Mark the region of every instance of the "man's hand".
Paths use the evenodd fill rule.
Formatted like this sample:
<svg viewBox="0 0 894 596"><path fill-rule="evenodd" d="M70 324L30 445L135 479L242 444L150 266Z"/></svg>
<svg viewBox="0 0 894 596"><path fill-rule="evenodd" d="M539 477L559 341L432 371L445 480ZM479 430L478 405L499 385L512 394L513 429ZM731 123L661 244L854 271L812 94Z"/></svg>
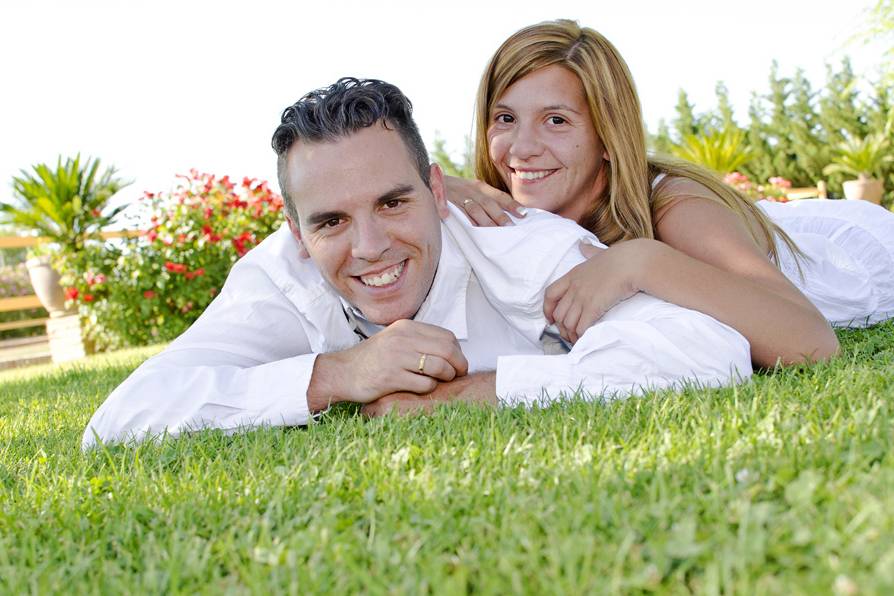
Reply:
<svg viewBox="0 0 894 596"><path fill-rule="evenodd" d="M309 408L313 411L320 411L332 404L342 401L368 403L383 396L399 392L425 394L435 390L439 381L448 381L467 374L468 364L453 333L440 327L410 320L399 320L360 344L344 351L318 355L316 360L307 393Z"/></svg>
<svg viewBox="0 0 894 596"><path fill-rule="evenodd" d="M457 402L478 403L488 405L496 405L497 401L495 388L496 372L487 372L465 376L451 381L438 383L434 390L426 394L420 394L404 392L393 393L363 406L360 412L369 417L380 417L392 412L401 415L427 413L433 410L437 405L450 402Z"/></svg>

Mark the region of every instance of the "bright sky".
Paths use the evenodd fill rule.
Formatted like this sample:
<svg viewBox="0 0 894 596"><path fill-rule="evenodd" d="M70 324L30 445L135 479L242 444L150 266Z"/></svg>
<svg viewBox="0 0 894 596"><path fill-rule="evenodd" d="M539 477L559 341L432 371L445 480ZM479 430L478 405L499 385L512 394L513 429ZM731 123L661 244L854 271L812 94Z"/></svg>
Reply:
<svg viewBox="0 0 894 596"><path fill-rule="evenodd" d="M699 110L713 106L715 82L725 80L742 121L751 91L766 92L771 60L777 59L784 75L802 66L816 89L824 80L824 64L851 54L857 71L875 79L879 50L846 42L864 21L863 12L873 1L783 0L700 0L607 2L594 0L498 3L459 1L437 3L339 0L271 2L187 1L157 0L153 2L27 0L4 2L0 8L0 78L3 88L0 115L0 191L8 197L11 177L30 164L80 152L117 166L122 176L136 181L123 198L170 188L176 175L193 167L221 175L261 177L275 182L275 160L269 142L282 110L306 92L347 75L381 78L398 85L413 102L423 137L430 146L438 132L457 153L470 132L475 88L486 61L502 40L520 27L547 19L572 18L603 33L621 50L636 80L648 125L654 131L660 117L671 118L679 89L684 87Z"/></svg>

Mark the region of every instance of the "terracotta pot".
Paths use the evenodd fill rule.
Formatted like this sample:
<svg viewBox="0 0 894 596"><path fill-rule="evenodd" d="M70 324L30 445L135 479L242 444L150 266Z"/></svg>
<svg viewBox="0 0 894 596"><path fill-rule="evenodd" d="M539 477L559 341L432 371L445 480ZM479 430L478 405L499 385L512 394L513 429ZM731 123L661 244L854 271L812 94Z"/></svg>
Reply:
<svg viewBox="0 0 894 596"><path fill-rule="evenodd" d="M861 175L857 180L852 180L843 182L843 189L846 198L850 200L865 200L879 205L883 194L883 186L882 181Z"/></svg>
<svg viewBox="0 0 894 596"><path fill-rule="evenodd" d="M60 275L50 266L48 257L38 257L27 260L26 264L33 289L39 300L51 317L58 317L70 313L65 310L65 296L60 283Z"/></svg>

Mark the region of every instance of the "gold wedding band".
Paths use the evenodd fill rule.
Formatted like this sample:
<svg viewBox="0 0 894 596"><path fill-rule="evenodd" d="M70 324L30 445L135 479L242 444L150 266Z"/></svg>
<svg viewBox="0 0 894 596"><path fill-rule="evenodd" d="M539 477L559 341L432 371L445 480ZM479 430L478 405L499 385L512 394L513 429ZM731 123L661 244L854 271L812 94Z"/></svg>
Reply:
<svg viewBox="0 0 894 596"><path fill-rule="evenodd" d="M464 207L469 204L473 203L474 201L470 199L465 199L462 203L462 204Z"/></svg>
<svg viewBox="0 0 894 596"><path fill-rule="evenodd" d="M424 374L424 368L426 361L427 355L428 354L422 353L419 360L417 369L420 374Z"/></svg>

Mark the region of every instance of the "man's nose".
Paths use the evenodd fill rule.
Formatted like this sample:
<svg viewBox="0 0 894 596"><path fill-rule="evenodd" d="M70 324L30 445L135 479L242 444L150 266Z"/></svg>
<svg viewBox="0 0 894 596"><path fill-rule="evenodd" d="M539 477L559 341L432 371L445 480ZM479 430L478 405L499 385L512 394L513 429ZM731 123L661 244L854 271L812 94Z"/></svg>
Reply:
<svg viewBox="0 0 894 596"><path fill-rule="evenodd" d="M543 144L533 123L525 123L516 127L509 150L511 156L521 160L526 160L539 155L543 150Z"/></svg>
<svg viewBox="0 0 894 596"><path fill-rule="evenodd" d="M354 258L370 261L379 260L391 245L391 239L386 226L375 218L371 218L361 221L355 221L352 246L352 254Z"/></svg>

